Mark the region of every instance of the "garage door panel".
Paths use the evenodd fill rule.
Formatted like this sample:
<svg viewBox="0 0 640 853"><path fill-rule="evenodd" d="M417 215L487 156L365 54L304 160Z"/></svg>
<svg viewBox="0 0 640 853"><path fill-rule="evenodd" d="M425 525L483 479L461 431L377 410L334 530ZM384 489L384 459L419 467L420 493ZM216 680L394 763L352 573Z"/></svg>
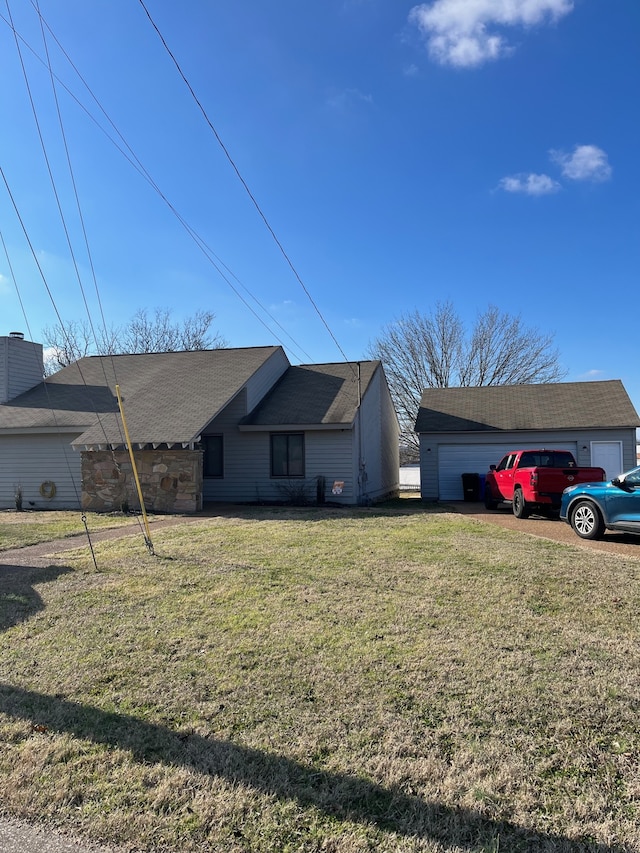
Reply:
<svg viewBox="0 0 640 853"><path fill-rule="evenodd" d="M491 464L498 464L504 455L510 451L524 449L535 449L546 446L557 450L569 450L575 457L577 449L576 442L563 443L533 442L524 442L517 445L513 444L486 444L468 445L460 444L440 445L438 452L439 490L439 500L463 500L464 496L462 482L462 473L477 473L483 476L487 473Z"/></svg>

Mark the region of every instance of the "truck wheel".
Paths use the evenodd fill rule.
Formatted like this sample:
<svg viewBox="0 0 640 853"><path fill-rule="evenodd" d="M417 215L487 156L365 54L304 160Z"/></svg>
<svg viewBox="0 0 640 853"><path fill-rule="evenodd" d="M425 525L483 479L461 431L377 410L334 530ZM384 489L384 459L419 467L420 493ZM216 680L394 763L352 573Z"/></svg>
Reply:
<svg viewBox="0 0 640 853"><path fill-rule="evenodd" d="M486 509L493 510L497 509L498 501L494 499L491 488L490 486L485 486L484 499L484 505Z"/></svg>
<svg viewBox="0 0 640 853"><path fill-rule="evenodd" d="M517 488L514 492L512 504L513 513L517 518L524 519L528 517L530 513L523 495L521 489Z"/></svg>
<svg viewBox="0 0 640 853"><path fill-rule="evenodd" d="M600 513L596 506L589 501L579 501L571 511L570 522L573 529L578 536L585 539L597 539L602 538L605 529L604 522Z"/></svg>

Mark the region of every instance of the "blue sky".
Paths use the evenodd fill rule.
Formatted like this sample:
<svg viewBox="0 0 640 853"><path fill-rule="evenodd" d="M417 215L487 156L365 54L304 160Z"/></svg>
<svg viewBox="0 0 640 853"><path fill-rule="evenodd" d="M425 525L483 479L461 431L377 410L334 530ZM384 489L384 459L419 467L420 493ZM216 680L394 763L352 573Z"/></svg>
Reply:
<svg viewBox="0 0 640 853"><path fill-rule="evenodd" d="M637 333L640 200L640 125L638 107L640 4L634 0L445 0L420 4L398 0L246 1L100 0L11 0L0 8L1 179L0 184L0 334L19 330L38 340L43 326L87 317L100 324L99 300L109 325L125 321L141 308L168 308L177 320L204 309L216 312L215 326L233 347L283 343L293 363L364 358L368 343L404 311L430 311L438 301L451 300L467 323L492 303L555 338L567 381L620 378L640 411ZM122 153L126 143L157 186L151 185ZM210 249L208 258L157 190ZM287 255L282 253L234 169L234 164ZM44 142L59 201L53 192L39 134ZM151 22L150 16L182 70L191 92ZM8 16L19 34L19 54ZM44 39L36 8L46 23Z"/></svg>

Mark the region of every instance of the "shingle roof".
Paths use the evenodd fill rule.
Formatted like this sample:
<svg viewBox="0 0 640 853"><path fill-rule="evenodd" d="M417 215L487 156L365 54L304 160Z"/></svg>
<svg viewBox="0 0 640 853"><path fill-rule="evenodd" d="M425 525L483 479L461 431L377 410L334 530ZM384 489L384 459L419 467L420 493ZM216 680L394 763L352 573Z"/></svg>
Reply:
<svg viewBox="0 0 640 853"><path fill-rule="evenodd" d="M54 374L44 382L0 407L0 429L77 429L83 432L73 443L78 445L119 444L124 442L114 385L119 384L130 439L133 444L162 443L188 443L194 440L206 425L240 390L249 379L280 347L262 347L148 354L86 357Z"/></svg>
<svg viewBox="0 0 640 853"><path fill-rule="evenodd" d="M363 396L376 370L380 365L380 361L363 361L293 366L289 367L274 387L254 410L241 422L241 426L258 427L293 425L352 425L359 405L359 395ZM358 385L358 375L360 379L360 389Z"/></svg>
<svg viewBox="0 0 640 853"><path fill-rule="evenodd" d="M620 379L607 381L560 383L537 385L526 385L430 389L424 390L414 430L419 433L607 428L630 428L640 426L640 419Z"/></svg>

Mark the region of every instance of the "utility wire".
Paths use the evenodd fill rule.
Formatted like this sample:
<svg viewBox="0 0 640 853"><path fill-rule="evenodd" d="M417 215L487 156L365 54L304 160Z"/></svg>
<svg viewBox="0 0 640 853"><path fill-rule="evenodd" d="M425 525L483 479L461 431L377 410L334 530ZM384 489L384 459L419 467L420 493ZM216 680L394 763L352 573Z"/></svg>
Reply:
<svg viewBox="0 0 640 853"><path fill-rule="evenodd" d="M107 336L107 328L92 255L72 164L57 93L55 78L52 67L43 20L40 12L38 0L36 0L35 5L38 16L51 84L61 136L64 148L78 215L81 226L86 251L89 263L103 326L103 333ZM93 334L96 350L100 349L91 314L78 269L76 269L87 316ZM109 353L110 362L116 389L119 388L115 361L113 353ZM123 424L116 417L115 422L118 429L121 444L125 443L126 430L123 436L124 418L122 414ZM99 361L106 387L109 386L104 357L100 357ZM121 469L111 444L111 456L114 465L119 473ZM94 405L94 410L106 441L107 439L106 431ZM146 513L140 492L141 509L146 523ZM92 553L94 554L87 527L87 534ZM145 535L145 542L149 548L150 538ZM132 462L137 479L133 457ZM132 455L132 447L129 450ZM86 528L86 516L84 516Z"/></svg>
<svg viewBox="0 0 640 853"><path fill-rule="evenodd" d="M177 60L150 14L143 0L139 0L140 4L161 41L164 48L170 57L183 81L226 157L284 258L330 336L346 362L350 363L337 339L310 293L263 211L209 117Z"/></svg>
<svg viewBox="0 0 640 853"><path fill-rule="evenodd" d="M62 45L36 5L32 0L32 5L67 61L107 121L111 126L126 149L126 152L102 126L68 87L56 76L57 80L78 105L132 166L149 184L156 192L181 224L212 266L245 306L265 328L286 349L299 350L311 362L312 358L281 324L221 259L198 233L188 223L165 195L135 153L106 111ZM221 267L231 276L253 301L293 344L293 348L282 340L246 300L223 271ZM20 38L39 61L47 65L20 35ZM12 23L0 16L13 29Z"/></svg>
<svg viewBox="0 0 640 853"><path fill-rule="evenodd" d="M16 43L17 51L43 155L48 172L72 260L84 302L90 325L97 345L97 339L72 243L57 188L40 125L25 66L15 28L12 26ZM30 250L39 272L59 322L61 331L67 346L71 351L71 346L61 316L41 265L39 262L32 243L3 169L0 166L0 171L8 194ZM54 95L62 135L73 187L85 237L87 250L91 259L88 242L67 145L65 133L54 84ZM98 422L102 430L107 446L110 445L103 422L91 397L91 403ZM57 427L57 418L51 400L46 381L44 386L54 421ZM80 363L76 361L76 366L83 383L87 388L87 384ZM108 383L102 357L100 363L104 374L105 382ZM12 23L11 11L8 0L4 0ZM70 476L76 491L76 499L80 502L73 476ZM17 289L17 283L14 276L14 282Z"/></svg>
<svg viewBox="0 0 640 853"><path fill-rule="evenodd" d="M44 139L23 58L19 40L15 37L16 47L25 84L43 156L65 236L76 276L83 298L86 310L89 311L76 257L60 199ZM12 17L8 0L5 0L8 14L12 23ZM54 302L52 293L47 285L47 291L52 302ZM17 207L12 195L11 197L17 214ZM20 219L23 230L27 234L23 221ZM62 326L62 321L56 308L56 313ZM5 183L9 192L8 183L5 178ZM91 326L95 339L95 330ZM65 140L65 148L68 157Z"/></svg>
<svg viewBox="0 0 640 853"><path fill-rule="evenodd" d="M62 331L65 335L65 327L48 283L28 233L3 169L0 164L0 173L17 218L23 231L24 236L45 288L48 294ZM33 338L23 302L1 232L0 239L3 245L15 287L29 334ZM105 439L106 446L111 448L113 456L113 448L107 436L103 421L90 394L89 399L98 423ZM46 381L44 381L45 392L51 413L57 432L62 436L59 429L59 425L54 406L51 400L50 390ZM63 446L63 451L69 474L74 490L77 502L81 507L81 501L66 451ZM79 360L74 363L77 369L85 389L89 388ZM114 463L119 471L120 467L114 456ZM104 356L100 358L102 365ZM140 528L140 520L136 519ZM90 542L91 551L93 555L93 549Z"/></svg>
<svg viewBox="0 0 640 853"><path fill-rule="evenodd" d="M169 200L135 154L92 90L75 65L35 3L31 1L42 23L48 30L55 42L99 109L129 152L131 157L104 128L77 97L59 77L51 72L61 86L133 167L154 189L176 217L214 268L236 295L256 318L285 348L289 348L255 311L230 280L221 267L229 274L267 316L290 340L304 355L311 362L311 357L257 298L216 254L206 242L188 223ZM347 357L276 235L212 123L209 119L182 70L151 17L142 0L139 1L170 56L238 177L284 257L320 319L334 341L345 362L350 363ZM36 58L49 69L51 65L44 62L38 54L16 30L13 23L0 14L0 19L4 20L12 30L16 39L20 39Z"/></svg>
<svg viewBox="0 0 640 853"><path fill-rule="evenodd" d="M73 265L96 344L97 341L77 261L53 172L42 132L18 38L15 30L12 26L18 55L29 100L43 156L51 184L58 211L63 228ZM54 298L27 232L24 221L20 215L16 202L3 171L2 176L24 234L29 246L59 321L61 331L67 345L71 351L71 342L65 331L65 326L55 303ZM75 192L75 185L63 128L61 127L62 133L73 185ZM9 4L9 0L4 0L11 23L13 23ZM102 426L106 441L106 432L97 412L98 419ZM84 382L80 366L77 367ZM58 111L58 116L61 123L61 117Z"/></svg>
<svg viewBox="0 0 640 853"><path fill-rule="evenodd" d="M48 404L56 429L62 453L78 506L81 507L81 499L68 455L68 444L63 439L63 434L60 430L57 415L52 403L49 388L45 380L43 382ZM2 244L12 280L14 285L30 340L34 340L27 315L4 238L0 230L0 240ZM90 533L88 527L86 514L82 513L82 518L95 570L99 571Z"/></svg>
<svg viewBox="0 0 640 853"><path fill-rule="evenodd" d="M92 255L79 196L60 107L57 91L55 78L53 73L47 40L42 18L39 13L39 4L36 0L36 10L38 14L43 43L45 52L59 127L64 149L79 220L81 227L83 238L102 322L103 332L106 336L107 328ZM76 272L85 308L97 352L100 348L79 270L76 265ZM104 361L100 361L106 385L108 385ZM117 384L117 377L114 360L111 353L111 364ZM71 250L69 236L65 225L65 230Z"/></svg>
<svg viewBox="0 0 640 853"><path fill-rule="evenodd" d="M71 67L84 86L98 108L121 141L122 146L109 133L64 82L54 73L55 79L79 107L129 163L149 184L160 197L190 236L211 265L240 300L266 330L286 349L301 352L311 362L311 357L249 289L219 257L200 235L191 227L165 195L127 142L71 59L42 15L32 2L42 21ZM234 279L238 285L269 319L292 343L285 343L246 300L228 276ZM13 24L1 13L0 17L40 63L47 65L34 49L17 31Z"/></svg>
<svg viewBox="0 0 640 853"><path fill-rule="evenodd" d="M34 247L28 233L23 219L16 204L15 198L8 183L4 170L0 164L0 173L17 218L32 256L50 300L54 311L59 322L63 335L65 334L64 323L61 316ZM95 404L92 399L92 403L97 418L102 428L103 434L105 438L105 443L109 444L107 436L99 414L95 408ZM84 385L88 388L88 385L82 371L79 360L75 364ZM19 297L21 306L23 305L21 297ZM70 346L68 339L67 346Z"/></svg>
<svg viewBox="0 0 640 853"><path fill-rule="evenodd" d="M20 41L14 26L8 0L5 1L27 90L37 131L55 199L85 307L96 346L99 350L98 340L80 273L79 268L46 147L20 47ZM104 328L106 333L106 324L98 287L96 274L71 159L56 87L56 76L54 75L42 16L36 0L35 7L38 14L46 59L45 64L49 73L58 121L78 214ZM65 327L42 269L38 261L30 239L5 175L2 169L2 177L8 192L48 294L58 318L63 335L65 335ZM178 217L192 237L205 253L208 247L186 223L182 218ZM28 329L29 325L15 277L14 279ZM100 363L107 383L104 359L100 358ZM109 444L104 427L101 423L106 444ZM55 412L51 406L54 422L58 423ZM80 374L86 385L81 367L77 365ZM49 390L45 383L46 393L49 398ZM87 534L93 555L88 528Z"/></svg>

